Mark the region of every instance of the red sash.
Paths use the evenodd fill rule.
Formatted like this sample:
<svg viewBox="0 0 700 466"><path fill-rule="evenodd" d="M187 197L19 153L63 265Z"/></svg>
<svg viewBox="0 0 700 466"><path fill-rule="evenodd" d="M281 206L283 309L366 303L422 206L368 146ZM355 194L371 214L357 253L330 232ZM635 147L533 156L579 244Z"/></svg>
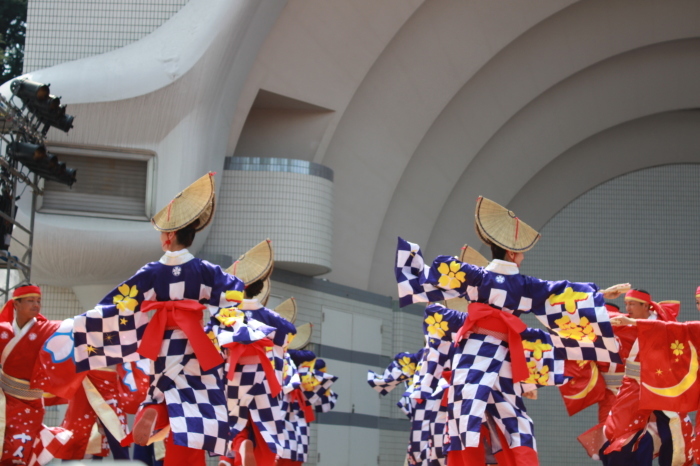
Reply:
<svg viewBox="0 0 700 466"><path fill-rule="evenodd" d="M304 417L308 425L315 420L315 416L313 407L309 404L306 398L303 393L301 388L297 388L290 393L290 397L292 401L297 401L300 407L304 414Z"/></svg>
<svg viewBox="0 0 700 466"><path fill-rule="evenodd" d="M459 343L474 326L478 323L479 327L495 332L506 334L508 338L507 342L509 346L512 367L513 381L518 382L525 380L529 377L529 372L526 361L520 333L524 331L527 327L519 318L507 312L483 303L470 303L468 307L468 315L465 322L458 332L456 338L455 345Z"/></svg>
<svg viewBox="0 0 700 466"><path fill-rule="evenodd" d="M161 348L166 327L176 327L181 329L187 337L201 366L205 371L213 368L223 363L223 359L217 349L203 330L201 322L205 306L194 300L182 300L178 301L144 301L141 305L141 312L147 312L151 310L156 310L147 326L137 352L148 359L156 360Z"/></svg>
<svg viewBox="0 0 700 466"><path fill-rule="evenodd" d="M270 347L275 344L268 338L265 338L249 344L238 343L234 342L223 346L229 349L229 370L227 376L229 380L233 379L236 366L240 358L244 356L257 356L263 368L270 387L272 396L275 397L281 392L281 386L274 369L270 361L267 356L265 346Z"/></svg>

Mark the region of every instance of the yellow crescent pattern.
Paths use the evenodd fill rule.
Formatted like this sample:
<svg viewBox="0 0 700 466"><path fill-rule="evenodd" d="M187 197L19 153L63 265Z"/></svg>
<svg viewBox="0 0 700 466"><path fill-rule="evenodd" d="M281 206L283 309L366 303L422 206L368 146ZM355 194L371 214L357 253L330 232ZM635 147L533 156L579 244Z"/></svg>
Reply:
<svg viewBox="0 0 700 466"><path fill-rule="evenodd" d="M691 341L688 342L691 354L690 366L688 372L679 383L671 387L661 388L652 386L646 383L641 383L645 388L657 395L667 397L677 397L681 395L691 387L694 385L697 380L697 374L699 365L698 362L697 351Z"/></svg>
<svg viewBox="0 0 700 466"><path fill-rule="evenodd" d="M588 384L582 391L574 395L568 396L564 395L564 398L575 400L583 399L591 392L597 383L599 375L599 371L596 364L592 361L589 362L592 368L592 374Z"/></svg>

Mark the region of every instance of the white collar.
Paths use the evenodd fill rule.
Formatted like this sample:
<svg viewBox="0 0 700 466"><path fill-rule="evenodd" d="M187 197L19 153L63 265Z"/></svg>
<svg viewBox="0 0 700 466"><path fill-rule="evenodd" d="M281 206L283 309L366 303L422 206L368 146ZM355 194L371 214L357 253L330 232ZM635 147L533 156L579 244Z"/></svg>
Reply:
<svg viewBox="0 0 700 466"><path fill-rule="evenodd" d="M14 321L13 319L12 327L13 325L13 331L15 335L22 335L22 336L27 333L32 326L37 322L37 319L35 318L30 319L25 325L25 326L20 329L19 325L17 324L16 317Z"/></svg>
<svg viewBox="0 0 700 466"><path fill-rule="evenodd" d="M172 266L181 265L195 258L187 249L183 249L178 251L166 251L164 255L160 258L159 262L165 265Z"/></svg>
<svg viewBox="0 0 700 466"><path fill-rule="evenodd" d="M504 275L515 275L520 273L518 267L515 263L503 260L493 259L485 268L486 271L497 273Z"/></svg>
<svg viewBox="0 0 700 466"><path fill-rule="evenodd" d="M244 299L239 307L240 310L257 310L262 308L263 307L261 303L255 298L251 299Z"/></svg>

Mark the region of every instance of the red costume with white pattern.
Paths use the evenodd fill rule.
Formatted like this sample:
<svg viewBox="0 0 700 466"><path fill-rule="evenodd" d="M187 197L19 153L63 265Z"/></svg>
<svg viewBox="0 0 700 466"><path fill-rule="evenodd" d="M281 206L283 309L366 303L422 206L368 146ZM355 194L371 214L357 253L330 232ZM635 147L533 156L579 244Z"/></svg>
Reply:
<svg viewBox="0 0 700 466"><path fill-rule="evenodd" d="M29 389L30 384L38 378L44 376L38 356L44 343L59 327L60 321L49 321L40 315L26 324L16 339L13 326L14 314L7 305L0 318L0 351L3 376L0 385L0 403L5 405L0 415L3 416L4 433L0 465L11 464L30 464L34 448L40 449L39 437L42 430L48 428L43 426L44 404L42 391ZM63 429L52 429L53 435L63 431ZM46 464L40 459L38 464ZM39 288L35 287L21 287L25 288Z"/></svg>

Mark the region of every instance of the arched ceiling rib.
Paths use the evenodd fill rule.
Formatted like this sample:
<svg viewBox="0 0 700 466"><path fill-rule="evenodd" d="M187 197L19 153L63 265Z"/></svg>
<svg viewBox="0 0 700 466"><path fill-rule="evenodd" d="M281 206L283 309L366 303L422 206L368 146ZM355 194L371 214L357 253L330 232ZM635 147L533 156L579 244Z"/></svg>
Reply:
<svg viewBox="0 0 700 466"><path fill-rule="evenodd" d="M527 2L508 1L489 4L489 8L482 8L480 2L427 2L412 16L382 53L355 94L329 144L323 163L335 170L334 269L329 279L360 288L368 288L369 272L377 239L387 208L405 167L425 133L460 88L491 58L524 32L571 3L567 1Z"/></svg>
<svg viewBox="0 0 700 466"><path fill-rule="evenodd" d="M548 127L528 127L530 132L503 132L504 125L511 124L509 119L544 91L576 72L611 56L624 57L624 52L661 41L698 36L700 9L696 3L676 3L669 9L657 2L646 3L644 8L633 2L582 2L564 10L542 22L512 43L485 66L457 94L427 133L414 154L393 194L374 253L368 288L373 291L388 293L395 287L387 265L391 263L397 234L402 234L430 249L430 253L449 253L449 245L459 247L465 240L476 241L471 222L473 199L485 189L475 193L465 188L456 196L456 183L464 184L466 167L472 175L467 183L478 187L476 181L493 180L505 166L503 162L509 158L524 160L539 153L559 138L559 121L569 131L601 119L593 112L586 113L582 123L572 120L567 113L581 111L575 106L570 109L554 105L551 110L540 102L538 111L551 116ZM647 92L654 94L659 101L670 98L683 109L685 91L667 84L675 80L674 64L662 61L649 68ZM627 108L632 119L646 114L639 104L650 98L644 95L638 103L627 82L635 82L634 71L629 69L624 73L631 81L617 80L626 97L600 103L599 112L606 113L609 105ZM510 167L506 171L517 180L499 180L509 186L499 192L503 202L508 202L537 165L535 160L533 165L525 164L524 168ZM579 96L584 102L602 86L614 95L617 89L593 75L580 79ZM499 142L508 141L516 145L528 143L519 151L515 146L497 163L468 164L477 156L488 160ZM549 100L550 105L568 97L565 90ZM445 214L444 202L461 205ZM434 227L440 230L433 235L441 240L427 242ZM451 214L462 218L457 225L447 220ZM670 67L669 71L658 76L656 67ZM596 40L590 40L592 26L597 25ZM533 117L531 112L519 116L521 122ZM488 145L493 146L491 152L482 153ZM647 56L637 59L643 61L654 58ZM656 90L654 83L667 89ZM632 68L639 64L627 62Z"/></svg>
<svg viewBox="0 0 700 466"><path fill-rule="evenodd" d="M664 164L685 163L700 163L700 139L698 133L700 126L700 109L661 113L630 121L601 132L566 151L541 170L525 184L508 206L537 230L543 228L552 216L592 188L618 176L634 171ZM615 199L611 199L602 209L616 211ZM562 173L573 173L577 176L562 177Z"/></svg>

